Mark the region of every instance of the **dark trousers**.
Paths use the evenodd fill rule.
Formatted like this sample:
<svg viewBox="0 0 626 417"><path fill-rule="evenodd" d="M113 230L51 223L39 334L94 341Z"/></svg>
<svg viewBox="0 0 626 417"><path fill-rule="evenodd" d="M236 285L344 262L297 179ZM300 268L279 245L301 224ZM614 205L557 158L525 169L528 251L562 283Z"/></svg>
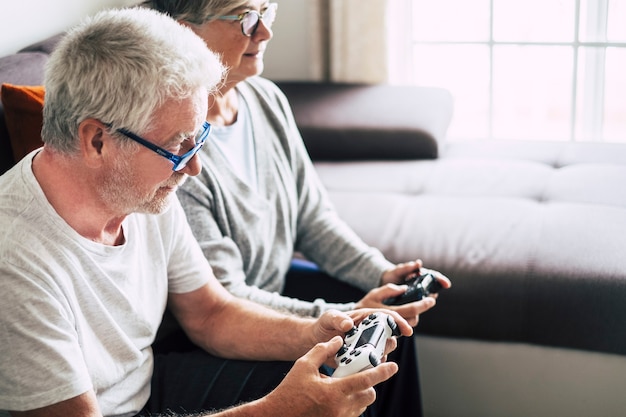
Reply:
<svg viewBox="0 0 626 417"><path fill-rule="evenodd" d="M155 363L152 380L150 398L138 417L180 415L185 416L197 413L224 409L244 402L248 402L263 397L278 385L289 371L293 362L229 360L213 356L193 345L181 331L176 331L168 337L167 345L171 346L177 345L174 351L155 353ZM381 406L369 407L362 417L409 416L414 415L400 412L405 403L382 405L389 402L380 396L389 395L378 392ZM333 370L323 366L319 372L329 376ZM397 414L388 414L387 410L396 410ZM164 344L160 344L158 350L162 351Z"/></svg>
<svg viewBox="0 0 626 417"><path fill-rule="evenodd" d="M377 400L368 410L372 415L384 417L423 417L416 341L414 337L400 337L398 341L398 348L388 356L388 360L395 362L399 365L399 372L388 380L375 387L377 392ZM317 298L321 298L327 301L340 303L357 301L365 295L363 291L331 277L318 269L315 265L307 262L294 261L287 277L286 286L282 294L292 297L311 301Z"/></svg>
<svg viewBox="0 0 626 417"><path fill-rule="evenodd" d="M151 397L139 416L148 416L171 412L181 414L223 409L264 396L280 383L293 364L289 362L263 362L228 360L212 356L193 345L179 328L154 345L155 359ZM422 411L418 367L414 338L398 338L398 348L389 355L389 360L399 363L399 372L389 380L376 386L377 400L365 413L365 417L422 417ZM303 299L323 298L332 302L344 302L358 300L363 296L363 292L333 279L318 271L295 269L288 276L285 294Z"/></svg>
<svg viewBox="0 0 626 417"><path fill-rule="evenodd" d="M155 355L155 365L152 382L150 399L139 415L144 416L158 415L172 413L179 415L224 409L240 403L255 400L265 395L278 385L293 364L288 362L260 362L227 360L213 356L200 349L195 348L191 350Z"/></svg>
<svg viewBox="0 0 626 417"><path fill-rule="evenodd" d="M151 389L151 397L139 416L170 415L182 415L222 409L260 398L268 393L280 383L293 364L289 362L271 362L227 360L213 356L188 344L189 349L178 352L160 353L155 355L155 364ZM377 401L365 411L364 417L421 416L419 394L415 392L415 386L403 385L411 382L402 379L402 373L398 373L391 379L377 386ZM322 367L321 372L327 374L326 369ZM400 357L394 360L404 359Z"/></svg>

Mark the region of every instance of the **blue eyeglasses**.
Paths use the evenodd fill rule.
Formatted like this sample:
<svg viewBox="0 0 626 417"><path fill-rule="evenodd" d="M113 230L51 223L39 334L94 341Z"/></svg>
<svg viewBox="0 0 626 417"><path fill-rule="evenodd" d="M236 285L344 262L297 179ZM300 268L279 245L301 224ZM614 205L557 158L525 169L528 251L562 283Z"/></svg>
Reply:
<svg viewBox="0 0 626 417"><path fill-rule="evenodd" d="M133 133L126 129L121 128L116 130L119 133L131 139L148 148L167 159L173 163L173 171L179 171L185 168L187 164L200 149L201 149L209 135L211 125L205 121L200 129L195 136L194 140L195 144L192 149L182 155L176 155Z"/></svg>
<svg viewBox="0 0 626 417"><path fill-rule="evenodd" d="M247 37L251 37L256 31L259 25L261 19L266 27L271 27L275 19L278 5L277 3L270 3L265 10L261 13L255 10L251 10L235 15L213 16L207 16L207 20L213 19L222 20L236 20L240 21L242 33Z"/></svg>

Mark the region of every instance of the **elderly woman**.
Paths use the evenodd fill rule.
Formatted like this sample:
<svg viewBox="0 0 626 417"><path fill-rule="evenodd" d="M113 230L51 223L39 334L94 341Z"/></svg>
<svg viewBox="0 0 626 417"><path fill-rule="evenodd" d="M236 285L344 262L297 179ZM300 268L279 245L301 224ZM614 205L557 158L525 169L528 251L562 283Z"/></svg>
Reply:
<svg viewBox="0 0 626 417"><path fill-rule="evenodd" d="M393 265L377 250L365 244L336 214L320 182L297 129L288 101L275 84L261 77L264 53L273 34L271 28L277 13L277 4L261 0L200 0L191 2L180 0L148 0L142 4L166 13L189 27L204 40L208 47L219 55L228 71L218 93L209 97L207 119L212 125L211 136L199 154L204 168L201 174L188 180L177 192L189 222L215 274L233 294L279 309L302 315L315 316L330 308L346 311L356 307L391 308L416 326L419 314L434 306L434 297L392 308L383 304L383 300L407 290L401 284L422 267L419 260ZM297 251L330 276L359 289L359 296L349 303L332 303L318 297L312 301L284 296L283 292L291 262ZM387 416L398 415L421 415L418 372L413 339L403 338L393 358L400 364L400 374L380 388L377 404ZM449 279L439 274L439 280L445 288L450 286ZM393 392L394 396L381 394L385 391ZM318 287L323 295L323 280Z"/></svg>

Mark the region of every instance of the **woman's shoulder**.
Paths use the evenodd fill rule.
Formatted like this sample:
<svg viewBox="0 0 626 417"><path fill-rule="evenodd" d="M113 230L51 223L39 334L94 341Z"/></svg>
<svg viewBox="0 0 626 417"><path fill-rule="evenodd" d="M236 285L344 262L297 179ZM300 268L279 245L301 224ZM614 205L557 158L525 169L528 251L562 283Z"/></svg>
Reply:
<svg viewBox="0 0 626 417"><path fill-rule="evenodd" d="M249 78L242 82L238 86L239 91L251 107L251 109L256 108L264 112L273 114L273 117L284 118L286 122L292 122L292 111L290 105L286 96L274 82L265 78L257 76Z"/></svg>
<svg viewBox="0 0 626 417"><path fill-rule="evenodd" d="M251 77L240 83L239 89L245 96L245 90L248 90L268 101L286 103L287 100L284 94L274 82L268 79L258 76Z"/></svg>
<svg viewBox="0 0 626 417"><path fill-rule="evenodd" d="M277 91L280 92L280 90L276 84L272 81L266 78L259 76L254 76L246 79L241 83L249 85L252 88L256 90L264 90L269 92L273 92Z"/></svg>

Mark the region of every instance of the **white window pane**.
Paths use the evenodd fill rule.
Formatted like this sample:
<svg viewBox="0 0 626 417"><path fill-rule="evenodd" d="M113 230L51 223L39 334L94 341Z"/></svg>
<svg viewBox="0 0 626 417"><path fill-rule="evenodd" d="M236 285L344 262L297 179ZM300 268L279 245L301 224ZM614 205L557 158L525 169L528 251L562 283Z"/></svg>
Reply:
<svg viewBox="0 0 626 417"><path fill-rule="evenodd" d="M494 66L493 137L507 139L531 139L570 140L570 135L572 72L572 48L566 47L542 46L499 46L494 48Z"/></svg>
<svg viewBox="0 0 626 417"><path fill-rule="evenodd" d="M454 114L447 135L449 139L472 138L488 138L489 102L489 48L485 45L417 45L414 50L415 83L421 85L444 87L450 91L454 98Z"/></svg>
<svg viewBox="0 0 626 417"><path fill-rule="evenodd" d="M603 139L607 141L616 142L626 142L626 107L625 103L626 91L626 50L623 48L607 48L606 55L606 65L604 107Z"/></svg>
<svg viewBox="0 0 626 417"><path fill-rule="evenodd" d="M570 42L574 39L575 25L575 0L528 0L522 1L500 0L494 0L494 40L499 41L532 42L552 42L559 41Z"/></svg>
<svg viewBox="0 0 626 417"><path fill-rule="evenodd" d="M416 41L484 41L489 40L489 0L413 0L412 4L413 10L413 36Z"/></svg>
<svg viewBox="0 0 626 417"><path fill-rule="evenodd" d="M626 0L412 0L415 48L413 58L415 77L420 84L438 85L449 89L455 97L455 111L448 137L452 139L476 137L563 140L601 140L626 142L626 75L626 50L621 43L626 43ZM580 30L577 39L575 29ZM557 46L550 43L566 44Z"/></svg>
<svg viewBox="0 0 626 417"><path fill-rule="evenodd" d="M611 0L609 3L608 24L607 37L610 42L626 42L626 0Z"/></svg>

